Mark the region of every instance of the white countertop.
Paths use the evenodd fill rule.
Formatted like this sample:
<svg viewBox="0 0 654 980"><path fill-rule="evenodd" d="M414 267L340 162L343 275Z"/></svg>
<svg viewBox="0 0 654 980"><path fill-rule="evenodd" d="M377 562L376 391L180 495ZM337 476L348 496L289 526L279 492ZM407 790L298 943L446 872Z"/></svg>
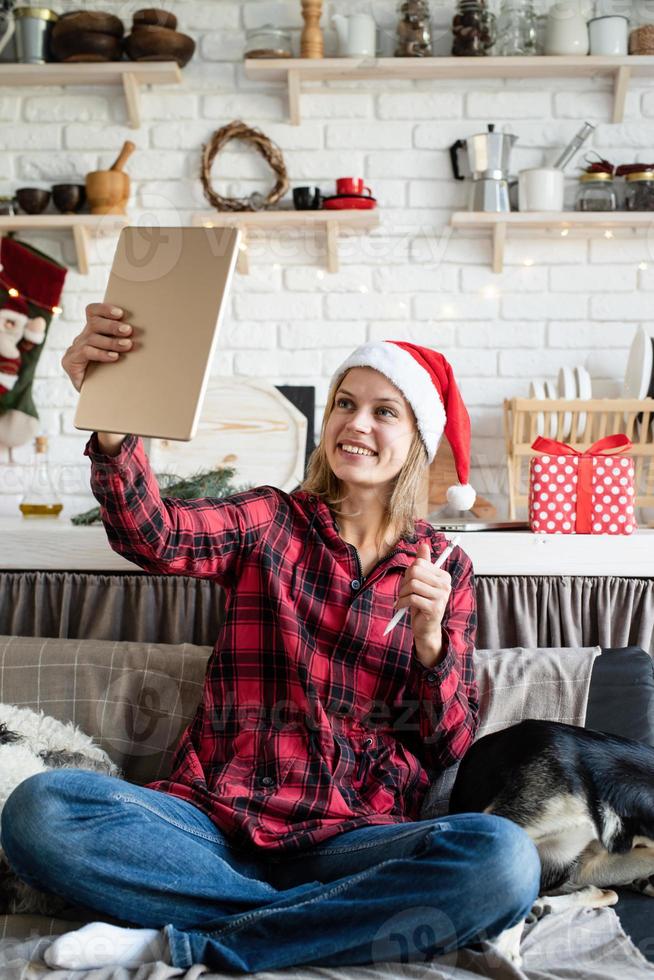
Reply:
<svg viewBox="0 0 654 980"><path fill-rule="evenodd" d="M471 558L477 575L579 575L588 576L607 575L625 577L654 578L654 529L642 529L630 536L586 535L537 535L527 531L467 532L461 534L461 545ZM18 518L0 518L0 570L56 570L114 572L141 572L139 568L116 554L110 548L102 525L80 527L62 519L29 520Z"/></svg>

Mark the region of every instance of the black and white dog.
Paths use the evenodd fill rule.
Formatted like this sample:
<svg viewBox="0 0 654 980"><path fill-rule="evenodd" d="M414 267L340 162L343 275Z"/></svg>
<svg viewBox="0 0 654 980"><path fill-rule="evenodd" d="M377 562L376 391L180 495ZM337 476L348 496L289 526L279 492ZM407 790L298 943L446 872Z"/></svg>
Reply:
<svg viewBox="0 0 654 980"><path fill-rule="evenodd" d="M527 720L483 737L470 748L459 767L450 799L449 813L484 812L506 817L521 826L536 844L542 864L540 898L534 910L536 917L544 911L558 911L573 905L596 907L616 904L618 897L610 886L627 885L654 898L654 748L640 742L556 722ZM515 959L523 922L498 945Z"/></svg>

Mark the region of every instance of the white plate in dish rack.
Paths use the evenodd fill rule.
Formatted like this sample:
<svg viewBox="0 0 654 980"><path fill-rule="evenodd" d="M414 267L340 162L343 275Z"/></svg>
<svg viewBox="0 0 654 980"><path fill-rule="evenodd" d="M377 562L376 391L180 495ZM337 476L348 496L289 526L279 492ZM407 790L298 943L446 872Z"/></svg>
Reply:
<svg viewBox="0 0 654 980"><path fill-rule="evenodd" d="M558 396L556 385L551 381L546 380L544 384L547 399L556 399ZM550 438L556 438L558 423L558 416L554 413L550 415Z"/></svg>
<svg viewBox="0 0 654 980"><path fill-rule="evenodd" d="M577 397L581 399L588 399L592 398L592 383L589 373L583 365L576 365L573 370L577 391ZM585 429L587 416L586 413L580 413L578 423L577 433L580 437Z"/></svg>
<svg viewBox="0 0 654 980"><path fill-rule="evenodd" d="M559 370L558 381L558 394L561 399L575 399L577 396L577 387L573 370L570 367L564 366ZM563 424L562 439L568 439L570 435L572 423L572 413L564 412Z"/></svg>
<svg viewBox="0 0 654 980"><path fill-rule="evenodd" d="M542 380L536 379L530 383L529 397L535 399L544 400L548 397L545 388L545 384ZM544 435L545 423L545 418L543 413L539 412L536 416L536 431L537 435L542 436Z"/></svg>
<svg viewBox="0 0 654 980"><path fill-rule="evenodd" d="M653 357L652 340L642 326L637 329L632 342L628 359L623 386L623 397L641 399L647 397L652 377Z"/></svg>

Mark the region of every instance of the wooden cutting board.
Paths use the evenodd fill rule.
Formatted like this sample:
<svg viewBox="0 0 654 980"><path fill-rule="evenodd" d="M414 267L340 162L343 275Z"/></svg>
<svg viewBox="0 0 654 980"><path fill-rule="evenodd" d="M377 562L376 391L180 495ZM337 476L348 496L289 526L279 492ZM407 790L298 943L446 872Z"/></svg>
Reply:
<svg viewBox="0 0 654 980"><path fill-rule="evenodd" d="M248 379L216 378L209 381L196 436L190 443L156 439L150 441L149 457L154 470L188 476L198 471L216 468L222 465L234 467L236 472L233 482L238 485L249 484L253 486L272 485L286 491L292 490L302 481L304 472L307 418L273 386L263 381Z"/></svg>
<svg viewBox="0 0 654 980"><path fill-rule="evenodd" d="M456 470L452 451L447 438L442 438L437 453L428 470L428 477L425 481L420 506L419 515L423 517L429 513L443 507L447 502L447 490L449 486L455 485L459 482ZM479 519L490 519L496 516L496 508L487 500L478 494L471 510L472 514Z"/></svg>

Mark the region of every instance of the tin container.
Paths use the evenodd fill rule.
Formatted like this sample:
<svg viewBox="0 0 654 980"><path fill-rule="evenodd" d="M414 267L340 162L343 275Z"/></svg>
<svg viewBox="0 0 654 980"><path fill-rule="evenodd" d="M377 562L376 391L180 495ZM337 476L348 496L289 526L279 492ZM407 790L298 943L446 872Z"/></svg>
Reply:
<svg viewBox="0 0 654 980"><path fill-rule="evenodd" d="M58 19L58 15L48 8L26 6L13 9L13 15L15 19L16 49L18 62L25 64L42 64L50 60L50 35L53 25Z"/></svg>

